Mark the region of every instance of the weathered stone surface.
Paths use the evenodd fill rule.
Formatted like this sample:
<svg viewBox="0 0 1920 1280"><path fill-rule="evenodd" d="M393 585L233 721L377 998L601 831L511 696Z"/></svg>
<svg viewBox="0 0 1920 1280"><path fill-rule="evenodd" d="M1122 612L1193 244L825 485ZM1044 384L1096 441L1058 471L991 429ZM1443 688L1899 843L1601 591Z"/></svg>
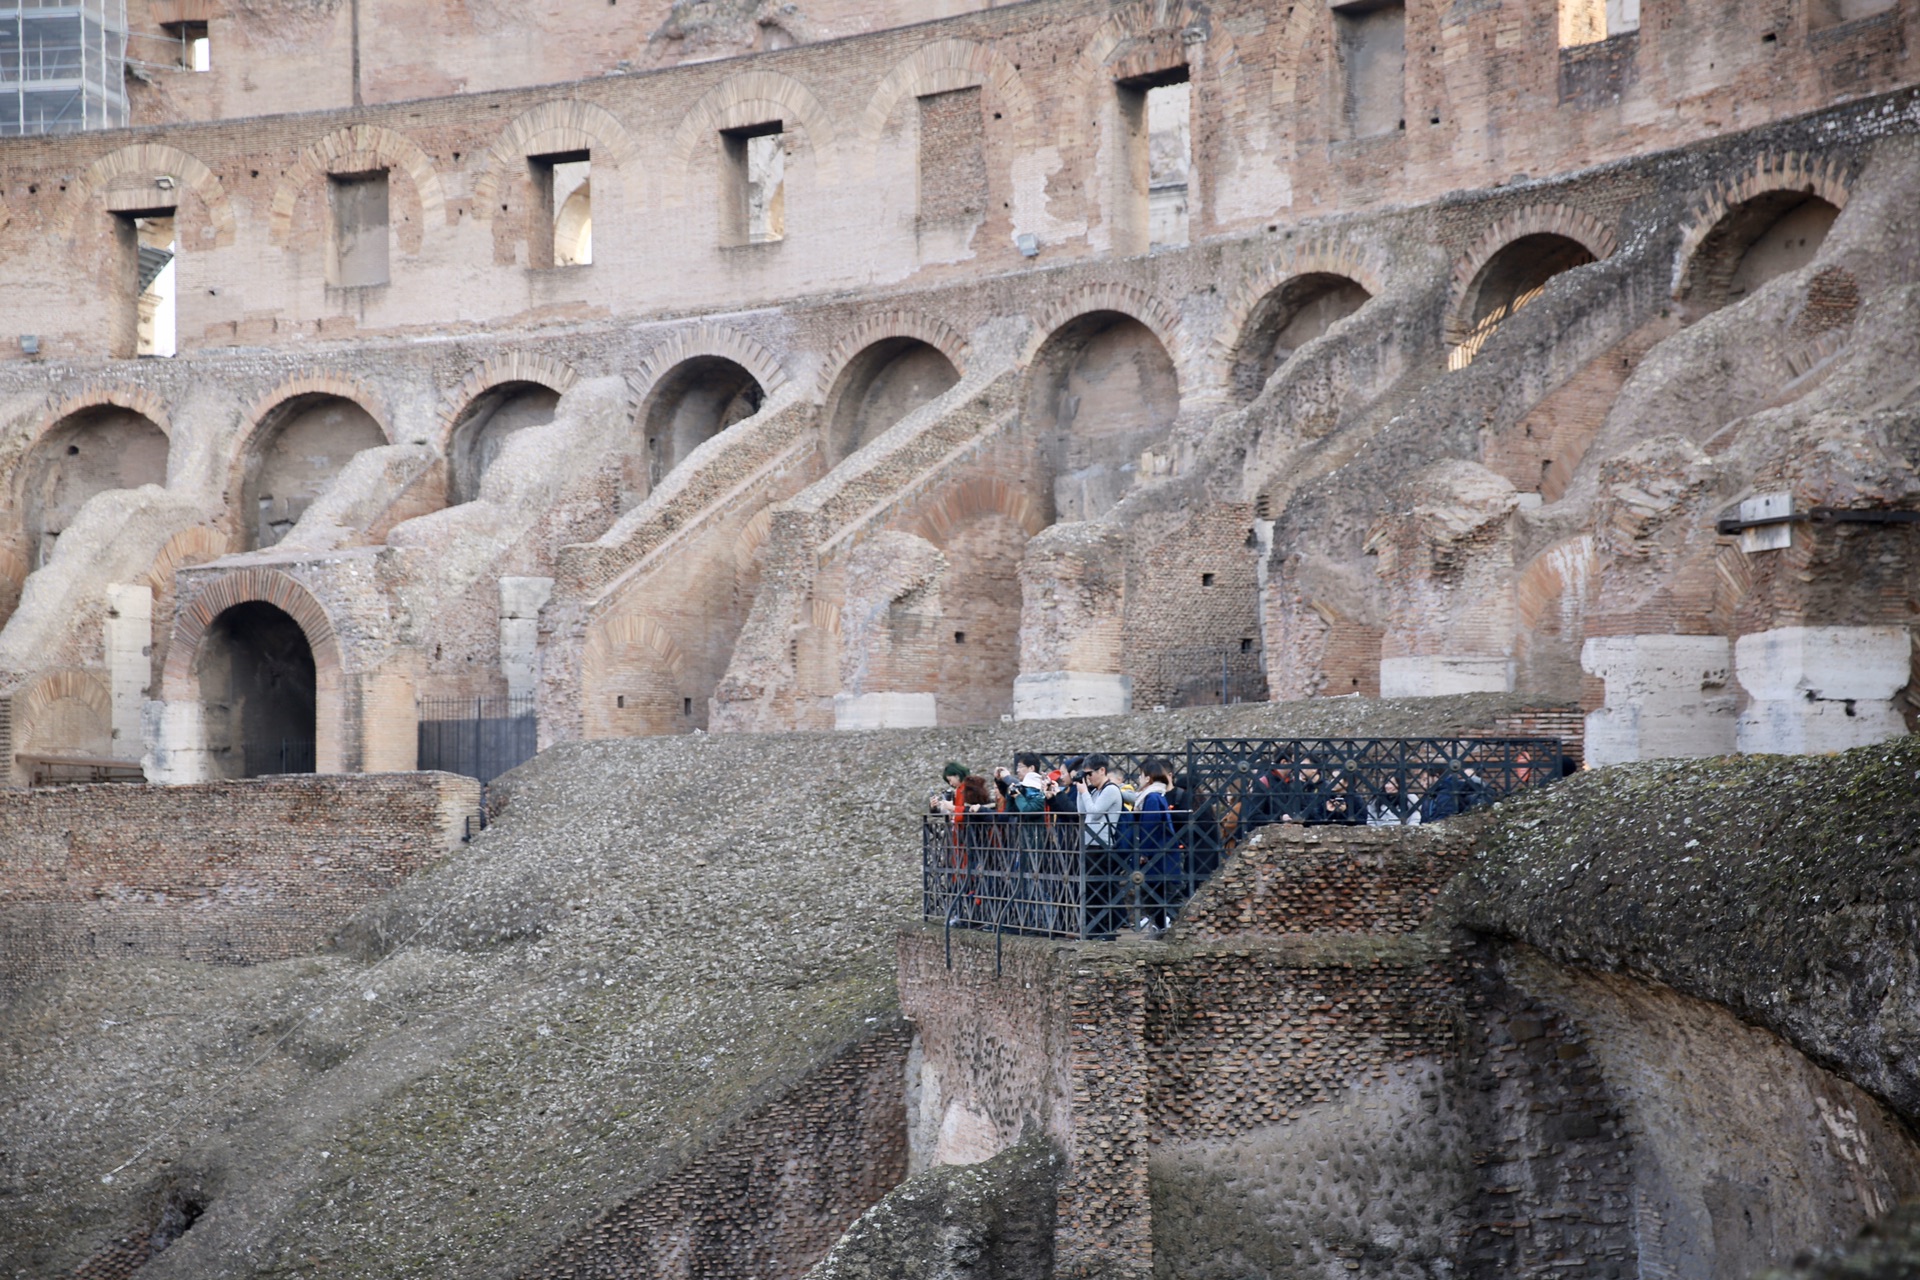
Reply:
<svg viewBox="0 0 1920 1280"><path fill-rule="evenodd" d="M806 1274L811 1280L1042 1280L1053 1272L1054 1193L1064 1165L1062 1156L1044 1137L1033 1136L981 1163L940 1166L908 1178L853 1224L820 1264Z"/></svg>

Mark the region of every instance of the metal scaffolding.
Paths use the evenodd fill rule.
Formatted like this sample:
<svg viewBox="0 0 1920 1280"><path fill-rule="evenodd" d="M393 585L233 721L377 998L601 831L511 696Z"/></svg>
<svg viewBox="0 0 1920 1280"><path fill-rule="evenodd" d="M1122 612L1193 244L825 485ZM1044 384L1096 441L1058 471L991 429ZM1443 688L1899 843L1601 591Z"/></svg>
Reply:
<svg viewBox="0 0 1920 1280"><path fill-rule="evenodd" d="M125 0L0 0L0 137L122 127L130 122L124 78L128 27Z"/></svg>

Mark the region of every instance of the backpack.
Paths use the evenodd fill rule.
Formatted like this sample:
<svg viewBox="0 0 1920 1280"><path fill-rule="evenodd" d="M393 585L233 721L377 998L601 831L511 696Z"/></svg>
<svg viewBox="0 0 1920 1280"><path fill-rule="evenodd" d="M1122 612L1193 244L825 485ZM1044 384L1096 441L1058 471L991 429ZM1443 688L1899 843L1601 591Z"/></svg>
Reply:
<svg viewBox="0 0 1920 1280"><path fill-rule="evenodd" d="M1008 795L1011 806L1015 811L1022 813L1036 813L1045 809L1045 797L1043 792L1036 788L1021 784L1009 786Z"/></svg>

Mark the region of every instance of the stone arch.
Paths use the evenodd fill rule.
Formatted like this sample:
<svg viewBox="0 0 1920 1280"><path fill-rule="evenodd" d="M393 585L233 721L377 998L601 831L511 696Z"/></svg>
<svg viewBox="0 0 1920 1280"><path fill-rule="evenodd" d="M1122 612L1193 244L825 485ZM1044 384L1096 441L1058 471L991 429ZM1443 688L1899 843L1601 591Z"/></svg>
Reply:
<svg viewBox="0 0 1920 1280"><path fill-rule="evenodd" d="M1077 313L1050 327L1027 361L1021 415L1022 432L1037 448L1052 489L1053 518L1071 522L1094 518L1117 503L1133 483L1139 455L1163 442L1180 414L1181 384L1175 359L1156 329L1131 311L1099 308Z"/></svg>
<svg viewBox="0 0 1920 1280"><path fill-rule="evenodd" d="M955 358L958 336L937 321L888 323L888 317L876 317L838 343L826 366L834 377L824 398L821 419L830 463L844 459L915 410L951 389L962 378L960 362Z"/></svg>
<svg viewBox="0 0 1920 1280"><path fill-rule="evenodd" d="M1251 314L1275 291L1297 277L1311 275L1339 276L1353 280L1375 297L1384 292L1392 275L1391 265L1378 251L1343 237L1316 238L1296 247L1288 246L1254 268L1236 288L1224 312L1213 345L1216 359L1229 359L1241 343Z"/></svg>
<svg viewBox="0 0 1920 1280"><path fill-rule="evenodd" d="M92 497L107 491L167 483L171 449L170 431L159 398L141 388L107 387L88 388L59 398L24 443L7 484L31 562L44 563L67 523Z"/></svg>
<svg viewBox="0 0 1920 1280"><path fill-rule="evenodd" d="M1030 493L998 477L976 476L946 490L932 506L920 515L908 531L941 548L947 547L958 528L988 515L999 515L1024 530L1028 538L1037 534L1047 526L1046 512Z"/></svg>
<svg viewBox="0 0 1920 1280"><path fill-rule="evenodd" d="M1138 287L1121 282L1081 286L1054 300L1036 318L1036 326L1022 355L1022 363L1029 363L1061 328L1081 316L1095 312L1115 312L1137 321L1152 331L1178 367L1184 367L1187 346L1178 311L1174 306Z"/></svg>
<svg viewBox="0 0 1920 1280"><path fill-rule="evenodd" d="M270 518L252 507L254 485L267 461L264 455L286 428L333 401L361 414L373 425L371 434L358 422L339 423L331 433L341 437L329 450L329 458L345 450L345 456L393 442L387 417L377 408L378 402L358 380L334 373L307 373L290 378L256 401L249 412L246 427L230 458L227 495L239 531L253 530L239 540L239 546L272 545L266 525L297 522L301 510L330 482L310 474L296 481L292 496L276 493L285 506ZM290 481L296 474L283 473Z"/></svg>
<svg viewBox="0 0 1920 1280"><path fill-rule="evenodd" d="M206 210L212 232L211 247L228 247L234 243L238 226L227 194L217 175L202 161L185 151L165 143L152 142L127 145L96 159L68 189L48 228L55 239L68 239L75 231L82 211L94 204L102 192L115 184L144 175L166 176L196 193Z"/></svg>
<svg viewBox="0 0 1920 1280"><path fill-rule="evenodd" d="M696 156L702 143L724 130L744 127L771 119L792 120L803 126L806 144L814 158L819 182L829 185L837 180L836 135L829 112L809 88L788 76L771 70L761 69L734 74L710 89L687 110L669 143L660 204L675 207L686 200L696 166Z"/></svg>
<svg viewBox="0 0 1920 1280"><path fill-rule="evenodd" d="M1693 300L1709 310L1725 301L1728 287L1746 249L1777 220L1804 202L1820 201L1837 213L1845 209L1851 193L1852 173L1840 162L1799 152L1760 154L1747 169L1721 182L1690 210L1675 259L1672 295L1676 300Z"/></svg>
<svg viewBox="0 0 1920 1280"><path fill-rule="evenodd" d="M1499 323L1532 300L1553 274L1610 257L1617 245L1615 233L1587 212L1562 205L1536 205L1509 212L1484 230L1456 261L1452 273L1452 296L1443 333L1453 368L1465 367ZM1498 285L1514 295L1490 310L1486 305L1488 289Z"/></svg>
<svg viewBox="0 0 1920 1280"><path fill-rule="evenodd" d="M823 403L852 359L874 343L889 338L903 337L915 339L935 348L963 372L969 344L954 328L937 318L913 310L888 310L867 318L835 343L821 367L818 392Z"/></svg>
<svg viewBox="0 0 1920 1280"><path fill-rule="evenodd" d="M743 581L753 576L756 571L756 558L770 536L772 529L773 505L768 504L761 507L742 528L734 541L732 556L736 581Z"/></svg>
<svg viewBox="0 0 1920 1280"><path fill-rule="evenodd" d="M1253 399L1277 365L1274 358L1287 337L1299 338L1290 345L1298 346L1381 293L1388 273L1373 255L1338 241L1286 253L1267 263L1236 290L1214 340L1213 361L1236 398L1244 402ZM1297 324L1309 307L1323 314L1305 316L1311 323L1302 327ZM1302 329L1292 336L1285 332L1289 327Z"/></svg>
<svg viewBox="0 0 1920 1280"><path fill-rule="evenodd" d="M991 45L963 39L947 39L922 46L895 64L882 78L863 113L860 125L859 168L862 177L872 177L874 156L888 122L904 100L977 86L989 91L1002 105L1012 144L1022 153L1039 143L1038 112L1031 94L1014 63Z"/></svg>
<svg viewBox="0 0 1920 1280"><path fill-rule="evenodd" d="M176 607L162 679L163 695L170 701L188 699L197 693L193 664L211 623L235 605L258 602L271 605L289 615L300 628L311 648L321 690L339 693L342 674L342 659L334 628L324 608L303 583L283 571L265 567L247 567L206 579L187 588Z"/></svg>
<svg viewBox="0 0 1920 1280"><path fill-rule="evenodd" d="M151 591L153 599L152 612L155 652L162 664L171 629L170 622L174 608L176 576L179 569L207 563L228 553L230 540L216 530L205 526L194 526L174 534L156 555L141 580Z"/></svg>
<svg viewBox="0 0 1920 1280"><path fill-rule="evenodd" d="M325 175L379 169L400 170L408 176L419 201L422 225L446 217L444 190L431 157L409 137L383 125L359 124L336 130L310 145L276 187L268 215L269 243L284 248L289 242L294 215L302 194Z"/></svg>
<svg viewBox="0 0 1920 1280"><path fill-rule="evenodd" d="M530 155L591 150L596 162L617 168L632 163L636 154L635 142L623 123L603 107L576 99L554 99L530 109L507 124L489 149L473 185L471 205L476 220L491 219L503 183L509 176L510 166Z"/></svg>
<svg viewBox="0 0 1920 1280"><path fill-rule="evenodd" d="M171 424L165 403L155 391L143 386L111 385L87 387L50 400L47 410L27 443L36 441L67 418L92 408L115 407L126 409L144 416L170 438Z"/></svg>
<svg viewBox="0 0 1920 1280"><path fill-rule="evenodd" d="M14 701L17 723L13 740L36 754L59 753L103 757L111 754L112 708L110 688L97 675L80 669L62 668L40 674ZM51 743L39 740L48 725L60 712L62 703L76 704L90 724L75 725L65 716L62 737L83 740Z"/></svg>
<svg viewBox="0 0 1920 1280"><path fill-rule="evenodd" d="M1585 629L1586 612L1599 577L1593 536L1583 534L1547 548L1527 562L1516 577L1514 590L1517 620L1514 654L1518 689L1572 699L1578 697L1583 679L1580 655Z"/></svg>
<svg viewBox="0 0 1920 1280"><path fill-rule="evenodd" d="M700 677L673 635L654 618L630 616L608 618L594 627L582 655L586 737L593 738L647 736L689 731L703 718L692 714L694 695L687 690Z"/></svg>
<svg viewBox="0 0 1920 1280"><path fill-rule="evenodd" d="M379 424L389 443L393 443L391 417L382 399L365 384L348 374L325 371L305 371L285 379L254 400L246 411L243 420L247 425L240 443L240 454L250 445L262 422L274 409L296 398L312 395L324 395L354 402Z"/></svg>
<svg viewBox="0 0 1920 1280"><path fill-rule="evenodd" d="M563 396L579 381L579 375L572 365L556 356L522 351L512 351L491 358L469 372L459 385L446 397L438 416L436 442L441 451L446 451L455 426L477 398L496 387L515 382L535 383Z"/></svg>
<svg viewBox="0 0 1920 1280"><path fill-rule="evenodd" d="M746 368L771 397L791 379L781 360L754 338L729 327L703 322L677 331L646 353L631 379L641 401L649 396L660 379L675 367L694 357L711 356L727 359Z"/></svg>

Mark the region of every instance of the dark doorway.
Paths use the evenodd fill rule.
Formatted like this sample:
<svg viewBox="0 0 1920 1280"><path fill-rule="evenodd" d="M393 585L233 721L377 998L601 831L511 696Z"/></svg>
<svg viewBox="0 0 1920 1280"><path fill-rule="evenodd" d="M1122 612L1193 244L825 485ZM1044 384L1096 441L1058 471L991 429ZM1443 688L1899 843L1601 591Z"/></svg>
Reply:
<svg viewBox="0 0 1920 1280"><path fill-rule="evenodd" d="M229 778L315 772L316 712L316 670L312 651L303 631L290 615L271 605L257 601L236 605L219 615L209 627L198 664L210 745L224 761L223 774Z"/></svg>

